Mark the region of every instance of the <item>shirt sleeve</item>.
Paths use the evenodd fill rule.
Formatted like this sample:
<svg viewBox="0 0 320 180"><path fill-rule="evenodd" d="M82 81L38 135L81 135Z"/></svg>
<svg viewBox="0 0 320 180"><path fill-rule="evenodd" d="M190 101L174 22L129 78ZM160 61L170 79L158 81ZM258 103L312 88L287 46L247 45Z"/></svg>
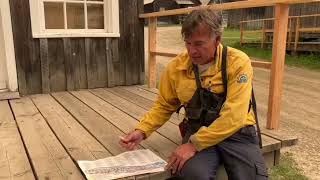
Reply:
<svg viewBox="0 0 320 180"><path fill-rule="evenodd" d="M136 127L136 129L142 130L145 134L147 138L150 134L164 124L171 117L172 113L176 111L180 104L180 101L178 100L173 81L170 77L174 76L169 72L170 68L170 66L168 65L161 77L160 83L159 94L153 106L149 112L144 115Z"/></svg>
<svg viewBox="0 0 320 180"><path fill-rule="evenodd" d="M220 116L208 127L202 126L195 134L190 137L191 142L195 145L198 151L205 149L209 147L217 144L230 136L246 125L246 121L248 114L248 110L251 96L252 84L253 71L250 60L247 56L243 57L242 55L241 60L234 60L239 64L233 64L228 70L228 90L226 100L220 112Z"/></svg>

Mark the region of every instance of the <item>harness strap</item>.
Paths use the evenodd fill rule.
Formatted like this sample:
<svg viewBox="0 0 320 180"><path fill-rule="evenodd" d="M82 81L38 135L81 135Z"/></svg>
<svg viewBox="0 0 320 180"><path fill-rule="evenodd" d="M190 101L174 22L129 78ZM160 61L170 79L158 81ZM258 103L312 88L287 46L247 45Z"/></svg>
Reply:
<svg viewBox="0 0 320 180"><path fill-rule="evenodd" d="M261 131L259 125L258 117L257 112L257 107L254 93L253 86L252 89L252 99L251 97L252 105L253 109L256 122L257 131L259 140L259 145L262 150L262 142Z"/></svg>
<svg viewBox="0 0 320 180"><path fill-rule="evenodd" d="M224 101L226 99L227 93L227 88L228 90L227 86L228 82L227 73L227 47L225 46L223 46L222 57L221 70L222 68L222 78L224 90L224 99L225 97Z"/></svg>

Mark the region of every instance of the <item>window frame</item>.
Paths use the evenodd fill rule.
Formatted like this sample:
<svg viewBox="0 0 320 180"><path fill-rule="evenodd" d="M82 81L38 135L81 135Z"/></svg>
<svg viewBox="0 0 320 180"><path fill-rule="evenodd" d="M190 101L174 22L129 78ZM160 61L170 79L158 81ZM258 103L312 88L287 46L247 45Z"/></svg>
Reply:
<svg viewBox="0 0 320 180"><path fill-rule="evenodd" d="M92 2L85 0L29 0L30 8L30 14L32 30L32 34L34 38L48 38L71 37L120 37L119 26L119 0L104 0L99 3ZM88 19L87 14L87 8L86 4L89 2L88 4L103 4L104 8L104 29L66 29L66 21L67 17L65 17L66 11L66 5L64 5L64 17L65 29L45 29L45 21L44 6L44 2L52 2L65 3L63 4L70 3L85 3L84 9L85 7L84 16L86 24Z"/></svg>

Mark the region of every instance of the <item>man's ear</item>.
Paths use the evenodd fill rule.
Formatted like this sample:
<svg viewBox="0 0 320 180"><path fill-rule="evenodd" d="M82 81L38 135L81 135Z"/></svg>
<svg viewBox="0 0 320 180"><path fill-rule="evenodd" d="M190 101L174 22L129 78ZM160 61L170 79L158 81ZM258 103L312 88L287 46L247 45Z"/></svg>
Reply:
<svg viewBox="0 0 320 180"><path fill-rule="evenodd" d="M221 41L221 36L217 36L215 40L215 44L216 48L220 43Z"/></svg>

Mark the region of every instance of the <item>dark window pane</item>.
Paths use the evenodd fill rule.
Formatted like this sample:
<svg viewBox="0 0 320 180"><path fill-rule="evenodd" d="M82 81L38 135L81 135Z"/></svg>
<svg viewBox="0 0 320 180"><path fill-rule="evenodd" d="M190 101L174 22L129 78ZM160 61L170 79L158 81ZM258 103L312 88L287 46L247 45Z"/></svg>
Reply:
<svg viewBox="0 0 320 180"><path fill-rule="evenodd" d="M63 7L63 3L48 2L44 2L44 6L45 22L45 28L48 29L64 29L64 22Z"/></svg>
<svg viewBox="0 0 320 180"><path fill-rule="evenodd" d="M104 16L103 5L99 4L88 4L87 8L88 16L88 29L104 29Z"/></svg>
<svg viewBox="0 0 320 180"><path fill-rule="evenodd" d="M66 12L67 10L67 28L70 29L83 29L85 28L84 13L84 4L82 3L67 3L67 7Z"/></svg>

